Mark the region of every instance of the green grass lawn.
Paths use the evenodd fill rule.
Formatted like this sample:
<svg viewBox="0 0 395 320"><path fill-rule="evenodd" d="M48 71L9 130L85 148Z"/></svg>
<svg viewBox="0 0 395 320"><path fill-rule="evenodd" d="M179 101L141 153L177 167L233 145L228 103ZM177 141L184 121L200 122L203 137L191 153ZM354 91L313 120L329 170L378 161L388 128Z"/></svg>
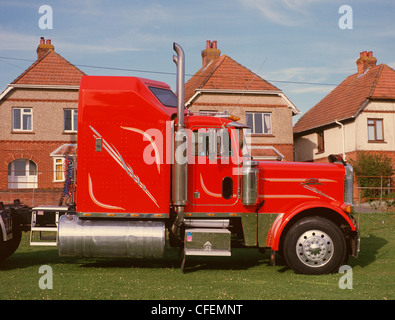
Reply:
<svg viewBox="0 0 395 320"><path fill-rule="evenodd" d="M270 253L262 254L256 249L232 249L232 256L204 258L192 257L187 260L185 273L181 272L177 249L169 249L163 260L137 260L123 259L119 260L59 258L56 247L29 247L29 234L25 234L20 247L12 256L0 264L0 299L55 300L59 299L66 300L72 299L85 300L135 300L139 299L150 300L200 300L243 299L252 300L271 299L346 300L350 299L379 300L393 300L395 296L395 238L394 233L395 213L365 213L360 215L361 251L358 259L350 257L348 263L352 268L353 289L339 289L339 280L344 274L337 273L329 275L314 276L298 275L286 266L282 259L278 257L276 266L270 266ZM40 289L39 284L40 277L39 268L43 265L49 265L53 272L53 289Z"/></svg>

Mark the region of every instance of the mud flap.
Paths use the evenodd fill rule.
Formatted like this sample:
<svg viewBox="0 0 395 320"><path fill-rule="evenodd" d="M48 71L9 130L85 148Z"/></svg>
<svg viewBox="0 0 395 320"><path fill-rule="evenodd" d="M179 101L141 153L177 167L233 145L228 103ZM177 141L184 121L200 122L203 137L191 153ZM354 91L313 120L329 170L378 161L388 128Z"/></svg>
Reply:
<svg viewBox="0 0 395 320"><path fill-rule="evenodd" d="M358 258L358 257L360 250L360 235L358 231L356 231L350 241L351 249L351 253L354 258Z"/></svg>
<svg viewBox="0 0 395 320"><path fill-rule="evenodd" d="M277 265L275 263L275 255L276 251L275 250L271 250L271 257L270 264L273 266Z"/></svg>

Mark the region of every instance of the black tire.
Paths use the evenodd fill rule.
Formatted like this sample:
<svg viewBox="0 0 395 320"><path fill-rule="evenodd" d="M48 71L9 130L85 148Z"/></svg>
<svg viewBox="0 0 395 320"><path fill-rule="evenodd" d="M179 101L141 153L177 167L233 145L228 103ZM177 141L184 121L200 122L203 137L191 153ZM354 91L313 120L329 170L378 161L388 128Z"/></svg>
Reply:
<svg viewBox="0 0 395 320"><path fill-rule="evenodd" d="M5 242L3 239L3 235L1 229L0 232L0 262L5 259L12 255L17 249L18 248L21 241L22 233L20 229L18 228L14 228L13 231L13 237L12 239Z"/></svg>
<svg viewBox="0 0 395 320"><path fill-rule="evenodd" d="M285 237L283 247L284 257L287 263L296 273L309 274L324 274L337 272L346 259L347 250L345 238L339 226L327 219L320 217L306 217L297 222L290 228Z"/></svg>

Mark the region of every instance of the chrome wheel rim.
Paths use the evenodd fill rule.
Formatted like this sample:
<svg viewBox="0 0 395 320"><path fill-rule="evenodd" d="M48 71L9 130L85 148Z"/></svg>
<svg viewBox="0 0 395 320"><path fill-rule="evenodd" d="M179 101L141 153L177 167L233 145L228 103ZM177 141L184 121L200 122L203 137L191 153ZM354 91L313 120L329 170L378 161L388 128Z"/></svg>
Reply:
<svg viewBox="0 0 395 320"><path fill-rule="evenodd" d="M333 242L328 234L320 230L310 230L303 233L298 239L296 245L296 249L297 255L301 262L305 265L311 267L320 267L328 263L332 257L334 252Z"/></svg>

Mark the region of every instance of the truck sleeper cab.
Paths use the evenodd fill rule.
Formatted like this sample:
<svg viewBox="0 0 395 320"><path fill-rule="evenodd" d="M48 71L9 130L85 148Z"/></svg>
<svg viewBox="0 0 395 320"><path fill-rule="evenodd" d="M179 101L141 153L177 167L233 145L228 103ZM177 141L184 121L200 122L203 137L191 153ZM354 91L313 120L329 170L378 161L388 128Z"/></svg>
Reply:
<svg viewBox="0 0 395 320"><path fill-rule="evenodd" d="M171 231L178 213L171 192L174 186L174 177L171 173L175 160L173 155L175 151L174 133L178 118L171 120L175 111L174 97L171 107L167 107L155 96L156 88L161 88L161 94L170 89L164 84L140 79L117 77L84 77L81 83L79 122L78 159L76 216L68 215L60 219L58 239L59 252L61 256L158 258L163 256L166 240L164 231L169 230L169 243L174 246L183 246L185 256L194 255L210 256L215 255L230 256L232 242L237 241L247 247L268 248L274 251L281 251L288 263L301 272L310 273L334 271L355 246L351 244L356 230L344 199L348 167L341 164L316 164L255 161L249 156L245 140L246 127L229 114L207 116L184 114L184 140L177 147L183 151L186 168L186 197L180 225L176 232ZM317 235L304 231L305 219L323 233ZM296 239L287 237L287 233L300 234ZM334 250L335 245L343 248ZM290 250L298 245L300 249Z"/></svg>

